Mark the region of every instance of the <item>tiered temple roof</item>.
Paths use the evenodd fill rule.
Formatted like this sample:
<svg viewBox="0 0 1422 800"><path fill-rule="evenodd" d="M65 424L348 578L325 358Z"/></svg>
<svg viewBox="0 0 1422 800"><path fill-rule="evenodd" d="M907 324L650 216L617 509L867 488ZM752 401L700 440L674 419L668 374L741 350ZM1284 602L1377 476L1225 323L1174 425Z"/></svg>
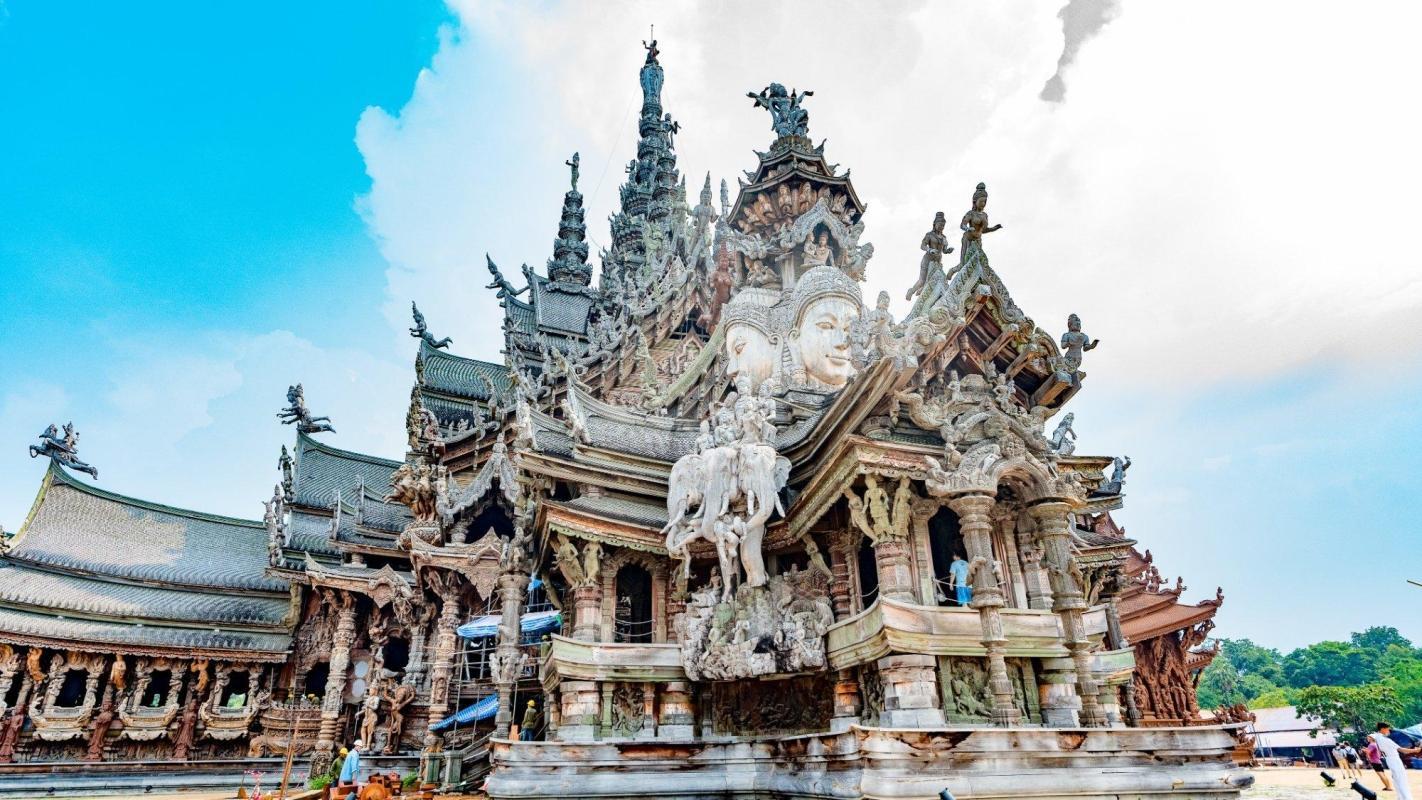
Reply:
<svg viewBox="0 0 1422 800"><path fill-rule="evenodd" d="M236 657L252 660L282 660L289 648L295 615L286 580L268 575L263 523L212 515L150 503L108 492L77 480L58 466L50 467L32 511L11 548L0 560L0 642L72 647L79 643L98 652L133 652L156 655Z"/></svg>

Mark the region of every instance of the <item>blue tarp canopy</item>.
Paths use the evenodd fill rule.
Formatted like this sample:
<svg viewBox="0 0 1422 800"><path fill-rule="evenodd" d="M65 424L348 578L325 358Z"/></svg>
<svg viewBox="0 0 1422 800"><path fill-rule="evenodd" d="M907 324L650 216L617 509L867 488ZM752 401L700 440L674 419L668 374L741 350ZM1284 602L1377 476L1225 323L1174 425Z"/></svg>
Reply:
<svg viewBox="0 0 1422 800"><path fill-rule="evenodd" d="M526 614L521 617L521 634L524 639L558 629L561 625L561 618L557 609ZM495 636L501 617L496 615L484 615L476 618L460 626L457 630L458 635L466 639L477 639Z"/></svg>
<svg viewBox="0 0 1422 800"><path fill-rule="evenodd" d="M460 710L453 715L447 717L430 727L431 731L440 732L456 725L468 724L492 718L497 714L499 706L497 694L492 694Z"/></svg>

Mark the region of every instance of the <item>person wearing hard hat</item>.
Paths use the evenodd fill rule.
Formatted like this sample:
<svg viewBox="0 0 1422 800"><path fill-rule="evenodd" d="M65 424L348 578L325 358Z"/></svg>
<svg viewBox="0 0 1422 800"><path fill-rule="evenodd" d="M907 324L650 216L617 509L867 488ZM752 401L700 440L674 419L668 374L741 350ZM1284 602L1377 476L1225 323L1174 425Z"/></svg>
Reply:
<svg viewBox="0 0 1422 800"><path fill-rule="evenodd" d="M528 700L522 719L519 737L521 741L534 741L534 734L539 722L539 714L534 700Z"/></svg>

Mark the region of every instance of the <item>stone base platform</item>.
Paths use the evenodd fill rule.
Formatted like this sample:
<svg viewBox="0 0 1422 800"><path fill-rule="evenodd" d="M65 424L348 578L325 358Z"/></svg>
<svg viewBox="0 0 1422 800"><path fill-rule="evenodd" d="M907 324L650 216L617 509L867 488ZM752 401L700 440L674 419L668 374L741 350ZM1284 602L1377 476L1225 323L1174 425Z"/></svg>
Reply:
<svg viewBox="0 0 1422 800"><path fill-rule="evenodd" d="M1226 727L1056 729L1052 728L974 728L898 729L853 727L844 732L772 738L685 741L610 741L579 743L495 741L486 792L495 800L542 798L615 800L674 796L685 800L799 798L822 800L936 800L945 787L959 800L985 800L989 798L1065 798L1093 800L1145 797L1233 800L1253 779L1230 761L1236 740Z"/></svg>

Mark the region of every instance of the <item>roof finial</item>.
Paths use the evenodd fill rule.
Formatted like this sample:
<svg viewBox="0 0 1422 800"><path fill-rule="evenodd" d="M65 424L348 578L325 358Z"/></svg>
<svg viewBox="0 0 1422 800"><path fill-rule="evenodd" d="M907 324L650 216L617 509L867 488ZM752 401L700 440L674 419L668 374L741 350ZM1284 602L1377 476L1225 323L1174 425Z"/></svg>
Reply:
<svg viewBox="0 0 1422 800"><path fill-rule="evenodd" d="M654 34L654 24L649 27L649 40L644 40L642 44L647 53L646 64L658 64L659 51Z"/></svg>
<svg viewBox="0 0 1422 800"><path fill-rule="evenodd" d="M69 421L63 428L63 433L61 437L58 426L51 423L39 437L41 445L29 445L30 457L48 456L54 463L62 465L78 472L84 472L97 480L97 472L96 468L80 460L77 456L78 439L79 435L75 429L73 423Z"/></svg>
<svg viewBox="0 0 1422 800"><path fill-rule="evenodd" d="M792 90L788 92L782 84L772 83L758 94L748 92L747 96L753 100L755 105L769 110L772 116L772 128L780 138L796 136L803 137L808 134L808 112L801 108L800 104L804 99L813 95L813 91L808 90L802 93Z"/></svg>
<svg viewBox="0 0 1422 800"><path fill-rule="evenodd" d="M453 342L449 336L438 340L429 332L424 315L419 310L416 304L413 300L411 305L414 323L414 327L410 328L409 332L412 337L420 339L435 349L445 349Z"/></svg>
<svg viewBox="0 0 1422 800"><path fill-rule="evenodd" d="M335 432L328 416L313 416L307 407L304 400L304 389L301 383L289 387L287 397L289 405L277 414L283 424L295 424L299 433L310 434L325 432Z"/></svg>

